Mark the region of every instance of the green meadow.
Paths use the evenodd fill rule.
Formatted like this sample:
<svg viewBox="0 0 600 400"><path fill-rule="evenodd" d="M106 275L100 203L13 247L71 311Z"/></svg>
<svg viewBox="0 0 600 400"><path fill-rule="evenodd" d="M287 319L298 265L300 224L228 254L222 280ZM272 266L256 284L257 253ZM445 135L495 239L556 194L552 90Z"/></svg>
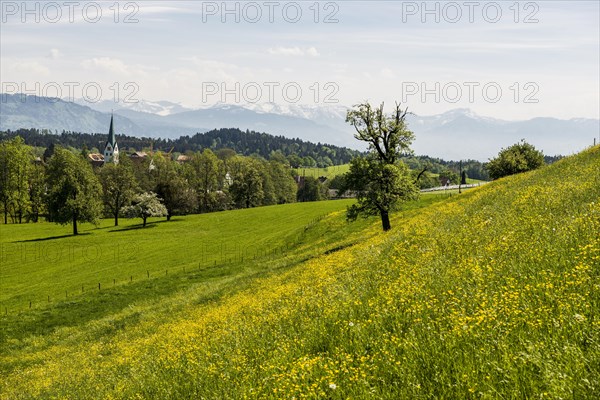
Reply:
<svg viewBox="0 0 600 400"><path fill-rule="evenodd" d="M293 170L295 175L304 176L309 176L317 178L321 177L325 177L329 179L334 177L338 175L343 175L349 171L350 164L344 164L340 165L322 168L298 168Z"/></svg>
<svg viewBox="0 0 600 400"><path fill-rule="evenodd" d="M142 228L139 219L121 219L117 228L111 219L102 220L99 226L83 223L80 236L70 236L70 226L45 223L0 226L0 238L2 266L0 286L0 306L14 311L28 309L30 300L33 306L46 306L49 296L51 302L75 296L83 292L107 288L144 279L186 271L217 270L221 273L231 265L258 258L281 254L295 247L302 239L303 228L332 212L342 210L349 204L349 200L313 202L177 217L168 222L163 219L151 219L147 227Z"/></svg>
<svg viewBox="0 0 600 400"><path fill-rule="evenodd" d="M113 228L107 220L98 227L87 226L80 237L65 236L69 228L46 223L2 226L1 306L8 309L1 318L0 397L8 399L59 398L141 398L164 399L198 398L217 399L467 398L595 399L600 393L600 146L538 170L502 179L458 195L425 195L394 214L391 231L383 234L377 217L347 223L343 211L350 201L331 201L277 206L177 218L170 222L155 220L144 230L133 220Z"/></svg>

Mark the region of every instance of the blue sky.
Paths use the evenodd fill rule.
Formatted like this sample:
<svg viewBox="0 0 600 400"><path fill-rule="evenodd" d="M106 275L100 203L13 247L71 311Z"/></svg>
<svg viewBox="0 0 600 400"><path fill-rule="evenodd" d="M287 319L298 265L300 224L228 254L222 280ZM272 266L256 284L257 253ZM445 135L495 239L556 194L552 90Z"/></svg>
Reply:
<svg viewBox="0 0 600 400"><path fill-rule="evenodd" d="M538 116L599 118L599 86L600 10L598 1L474 2L337 1L333 2L228 2L224 10L222 2L180 1L151 1L119 2L119 21L115 23L115 2L75 3L71 23L68 8L60 0L55 8L42 2L27 2L29 13L23 11L21 2L1 0L2 20L0 31L0 73L4 91L14 91L15 84L41 94L68 96L70 86L75 97L83 97L83 86L101 89L102 98L168 100L191 106L207 106L221 100L230 103L251 101L285 103L351 105L366 99L375 103L402 101L413 111L426 116L462 106L483 115L506 119L526 119ZM102 6L102 16L94 23L96 3ZM132 15L133 23L124 23L123 18Z"/></svg>

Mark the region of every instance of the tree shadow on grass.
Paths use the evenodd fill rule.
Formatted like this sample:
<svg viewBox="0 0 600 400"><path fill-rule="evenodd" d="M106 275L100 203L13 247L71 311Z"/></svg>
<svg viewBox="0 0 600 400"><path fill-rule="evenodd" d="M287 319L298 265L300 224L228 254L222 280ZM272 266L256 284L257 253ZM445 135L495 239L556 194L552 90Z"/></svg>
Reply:
<svg viewBox="0 0 600 400"><path fill-rule="evenodd" d="M184 220L180 218L173 218L169 221L165 220L153 221L147 223L145 228L142 223L129 226L125 227L111 227L113 229L108 232L120 232L134 230L141 230L145 229L154 228L159 224L179 222Z"/></svg>
<svg viewBox="0 0 600 400"><path fill-rule="evenodd" d="M114 229L107 231L111 233L117 232L121 232L135 230L141 230L155 228L159 222L155 222L148 222L144 228L143 224L138 224L121 228L119 227L112 227L116 229Z"/></svg>
<svg viewBox="0 0 600 400"><path fill-rule="evenodd" d="M65 238L71 238L81 236L86 236L92 234L88 232L84 232L86 233L79 233L78 235L68 234L69 235L54 236L43 238L31 239L25 240L15 241L12 243L14 243L35 242L53 240Z"/></svg>

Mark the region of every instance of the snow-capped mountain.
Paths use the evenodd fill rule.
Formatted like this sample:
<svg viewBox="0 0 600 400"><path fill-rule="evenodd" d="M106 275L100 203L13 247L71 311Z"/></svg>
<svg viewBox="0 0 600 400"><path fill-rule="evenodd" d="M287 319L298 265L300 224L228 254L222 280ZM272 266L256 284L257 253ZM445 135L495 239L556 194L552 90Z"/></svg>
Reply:
<svg viewBox="0 0 600 400"><path fill-rule="evenodd" d="M243 105L217 104L206 108L192 109L168 101L143 101L134 106L115 108L108 102L81 105L54 99L41 100L33 96L12 95L2 95L2 109L0 113L0 130L27 128L44 128L61 131L106 132L110 111L114 110L118 133L131 135L169 138L193 134L217 128L240 128L288 137L364 150L366 146L354 138L355 129L345 122L347 107L340 105L315 106L311 105L247 104ZM426 115L408 114L407 119L408 126L415 134L416 139L412 146L416 153L447 159L476 159L484 161L496 155L500 149L524 139L549 155L574 153L592 144L594 139L600 136L600 123L599 119L576 118L565 120L541 117L523 121L511 121L481 116L469 109L455 109L436 115Z"/></svg>
<svg viewBox="0 0 600 400"><path fill-rule="evenodd" d="M544 151L548 155L566 155L577 152L592 144L594 139L599 137L600 131L600 120L581 118L565 120L553 118L537 118L521 121L510 121L481 116L468 109L455 109L438 115L428 116L411 115L407 117L408 126L415 134L416 139L413 146L416 153L456 160L467 158L486 160L496 155L501 147L507 147L523 139Z"/></svg>
<svg viewBox="0 0 600 400"><path fill-rule="evenodd" d="M133 102L124 101L116 102L109 100L104 100L93 103L82 99L76 99L73 101L77 104L87 106L95 110L102 112L108 112L120 110L128 110L164 116L192 110L192 108L186 107L179 103L175 103L168 101L155 101L141 100ZM64 99L63 100L68 101L68 99Z"/></svg>
<svg viewBox="0 0 600 400"><path fill-rule="evenodd" d="M305 105L289 104L281 105L270 102L259 104L244 104L242 107L259 113L285 115L311 120L317 123L325 125L330 125L337 128L341 125L346 127L345 119L348 107L341 105Z"/></svg>

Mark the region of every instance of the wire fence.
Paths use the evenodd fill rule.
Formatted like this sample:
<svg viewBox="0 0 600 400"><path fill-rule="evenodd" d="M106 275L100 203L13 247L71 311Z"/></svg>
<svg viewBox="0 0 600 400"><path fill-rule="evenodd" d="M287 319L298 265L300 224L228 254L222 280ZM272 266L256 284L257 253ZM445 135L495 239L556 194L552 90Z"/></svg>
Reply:
<svg viewBox="0 0 600 400"><path fill-rule="evenodd" d="M143 268L124 277L108 279L101 279L96 282L85 282L76 288L71 285L69 289L64 290L64 295L58 295L56 290L51 294L38 294L26 296L27 298L18 304L9 301L8 304L0 305L0 316L6 316L45 308L50 305L65 301L71 300L91 292L97 294L127 284L136 283L140 281L202 272L211 269L249 262L266 262L285 257L289 252L300 244L302 238L307 231L319 223L327 215L323 215L313 219L303 226L297 234L289 238L285 243L271 247L266 246L261 248L251 247L244 247L223 242L216 248L202 253L200 257L196 257L194 262L190 262L183 265L166 268Z"/></svg>

